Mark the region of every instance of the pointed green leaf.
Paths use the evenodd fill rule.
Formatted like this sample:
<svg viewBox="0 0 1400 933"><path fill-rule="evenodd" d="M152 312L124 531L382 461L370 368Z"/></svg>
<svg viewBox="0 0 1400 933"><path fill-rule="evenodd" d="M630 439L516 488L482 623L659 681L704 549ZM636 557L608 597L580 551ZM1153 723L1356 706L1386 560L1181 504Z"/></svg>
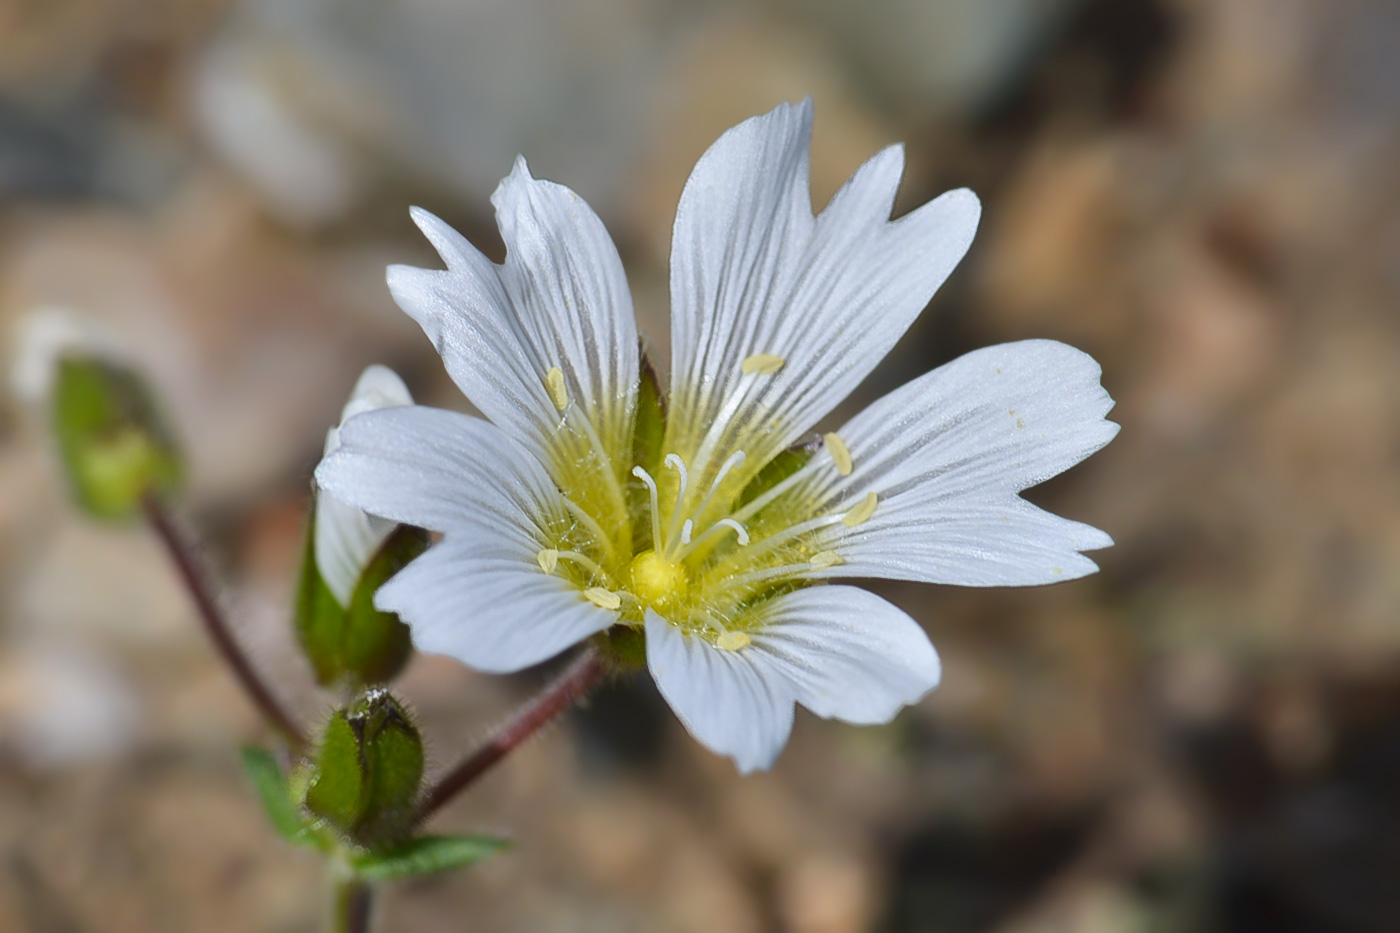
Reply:
<svg viewBox="0 0 1400 933"><path fill-rule="evenodd" d="M276 830L284 839L300 845L319 845L320 840L310 829L310 825L301 812L294 799L292 792L275 756L266 750L251 746L244 746L241 757L244 769L270 821Z"/></svg>
<svg viewBox="0 0 1400 933"><path fill-rule="evenodd" d="M328 722L316 760L316 770L306 794L305 803L309 810L345 833L353 832L365 808L365 767L361 752L361 738L359 724L352 721L344 711L337 711Z"/></svg>
<svg viewBox="0 0 1400 933"><path fill-rule="evenodd" d="M375 882L392 880L460 868L481 860L507 847L509 841L482 835L465 836L425 836L414 839L388 850L360 856L352 864L358 878Z"/></svg>

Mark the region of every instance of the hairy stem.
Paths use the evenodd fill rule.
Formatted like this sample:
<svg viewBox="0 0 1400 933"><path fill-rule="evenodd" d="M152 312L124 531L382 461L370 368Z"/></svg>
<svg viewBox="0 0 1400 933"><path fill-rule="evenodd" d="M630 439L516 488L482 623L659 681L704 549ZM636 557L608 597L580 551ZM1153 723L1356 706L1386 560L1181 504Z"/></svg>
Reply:
<svg viewBox="0 0 1400 933"><path fill-rule="evenodd" d="M263 716L281 733L295 751L301 751L306 745L306 739L297 723L284 708L261 678L234 637L195 548L162 502L153 496L147 496L142 502L148 522L164 546L196 606L207 633L221 656L231 669L239 683Z"/></svg>
<svg viewBox="0 0 1400 933"><path fill-rule="evenodd" d="M461 761L434 784L423 797L417 813L417 822L421 824L456 795L475 781L523 742L586 694L601 678L607 667L595 648L587 648L561 675L521 708L484 744Z"/></svg>

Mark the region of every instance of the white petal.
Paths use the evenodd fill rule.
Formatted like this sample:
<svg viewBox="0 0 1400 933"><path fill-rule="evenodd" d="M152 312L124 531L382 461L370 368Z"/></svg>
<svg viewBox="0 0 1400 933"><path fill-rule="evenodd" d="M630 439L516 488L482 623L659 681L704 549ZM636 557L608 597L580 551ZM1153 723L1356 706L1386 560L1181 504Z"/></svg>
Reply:
<svg viewBox="0 0 1400 933"><path fill-rule="evenodd" d="M1100 384L1101 369L1087 354L1055 341L1033 340L990 347L969 353L876 401L838 432L852 452L854 471L843 478L824 453L807 465L790 495L808 497L819 513L848 509L874 491L879 501L870 519L851 528L839 523L829 527L824 545L833 548L846 562L821 572L822 576L881 577L975 586L1040 584L1082 576L1098 568L1079 552L1110 546L1111 538L1094 528L1050 514L1021 499L1018 493L1069 468L1110 442L1119 427L1103 418L1114 403Z"/></svg>
<svg viewBox="0 0 1400 933"><path fill-rule="evenodd" d="M546 386L551 369L561 370L568 397L588 418L608 456L630 451L631 415L638 377L637 336L630 295L619 256L600 220L574 192L554 183L533 179L522 158L492 197L507 253L504 265L494 265L449 226L425 211L415 209L412 216L448 264L445 272L398 266L389 268L388 283L398 305L418 321L441 355L452 378L476 407L501 428L551 462L549 454L568 432L558 431L561 415Z"/></svg>
<svg viewBox="0 0 1400 933"><path fill-rule="evenodd" d="M917 702L940 682L940 665L937 655L921 627L899 608L867 591L850 586L813 586L777 597L763 607L763 626L752 633L752 646L737 655L756 654L757 660L790 683L797 701L819 716L860 724L888 723L903 706Z"/></svg>
<svg viewBox="0 0 1400 933"><path fill-rule="evenodd" d="M565 512L558 492L532 453L486 421L458 413L418 406L376 410L354 417L340 429L340 447L319 465L315 480L332 495L375 515L456 536L498 555L524 554L531 560L544 545L543 528L551 521L562 520Z"/></svg>
<svg viewBox="0 0 1400 933"><path fill-rule="evenodd" d="M615 613L606 611L581 598L579 590L561 577L543 574L535 562L534 552L507 557L485 554L449 535L398 573L376 593L375 604L382 610L396 612L411 628L415 646L419 651L450 656L477 670L502 673L516 671L547 659L618 621Z"/></svg>
<svg viewBox="0 0 1400 933"><path fill-rule="evenodd" d="M747 444L747 469L755 471L847 396L899 339L967 250L981 213L976 197L966 190L952 191L892 223L889 218L904 163L900 147L887 148L860 168L818 218L812 215L808 177L811 106L806 102L797 107L786 105L731 129L701 158L685 188L675 222L671 266L674 358L668 448L688 452L701 466ZM744 374L742 361L760 353L780 357L784 365L774 374Z"/></svg>
<svg viewBox="0 0 1400 933"><path fill-rule="evenodd" d="M317 567L332 594L342 606L347 606L365 567L396 527L397 523L371 515L330 495L320 494L316 502L314 550ZM342 413L341 423L358 414L371 410L412 404L412 398L403 382L393 370L381 365L371 365L360 376ZM328 433L325 448L327 456L339 446L339 429L333 428Z"/></svg>
<svg viewBox="0 0 1400 933"><path fill-rule="evenodd" d="M318 467L317 481L333 494L373 513L442 532L445 538L391 579L376 593L376 606L397 613L412 628L415 645L422 651L446 654L484 671L511 671L537 663L616 621L616 614L599 609L563 578L542 573L535 559L547 542L545 528L567 520L559 494L531 452L486 421L456 413L415 406L374 411L352 418L341 430L341 447Z"/></svg>
<svg viewBox="0 0 1400 933"><path fill-rule="evenodd" d="M378 364L372 364L366 368L358 379L339 419L342 424L357 414L382 408L411 405L413 401L409 391L400 376L389 367Z"/></svg>
<svg viewBox="0 0 1400 933"><path fill-rule="evenodd" d="M712 750L732 758L742 773L769 768L788 739L793 719L793 695L789 686L740 652L721 651L700 637L689 635L649 610L646 619L646 645L648 666L661 694L694 738Z"/></svg>

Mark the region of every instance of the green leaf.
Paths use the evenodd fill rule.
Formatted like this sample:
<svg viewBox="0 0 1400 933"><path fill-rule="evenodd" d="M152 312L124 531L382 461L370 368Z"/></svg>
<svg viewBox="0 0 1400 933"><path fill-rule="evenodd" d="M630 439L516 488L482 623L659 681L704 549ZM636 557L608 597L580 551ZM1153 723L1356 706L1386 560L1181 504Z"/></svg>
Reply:
<svg viewBox="0 0 1400 933"><path fill-rule="evenodd" d="M78 503L95 518L121 519L135 512L146 494L167 491L179 485L183 467L172 438L157 414L157 406L146 384L134 371L107 361L90 358L63 358L56 365L52 402L53 423L61 459Z"/></svg>
<svg viewBox="0 0 1400 933"><path fill-rule="evenodd" d="M464 867L481 860L509 846L507 840L481 835L464 836L425 836L413 839L389 850L359 856L351 863L356 875L363 880L375 882L399 879Z"/></svg>
<svg viewBox="0 0 1400 933"><path fill-rule="evenodd" d="M270 821L276 830L284 839L300 845L320 845L320 840L311 830L310 825L299 809L286 779L275 756L266 750L251 746L244 746L241 751L243 767Z"/></svg>
<svg viewBox="0 0 1400 933"><path fill-rule="evenodd" d="M365 767L361 751L361 736L358 722L353 722L344 711L337 711L328 722L316 760L316 770L306 794L305 803L309 810L343 832L353 833L365 808Z"/></svg>
<svg viewBox="0 0 1400 933"><path fill-rule="evenodd" d="M364 569L352 595L342 645L344 670L364 685L386 683L400 673L410 657L413 649L409 628L394 614L377 610L373 603L374 593L386 582L426 549L429 542L428 533L420 528L401 524L389 537Z"/></svg>

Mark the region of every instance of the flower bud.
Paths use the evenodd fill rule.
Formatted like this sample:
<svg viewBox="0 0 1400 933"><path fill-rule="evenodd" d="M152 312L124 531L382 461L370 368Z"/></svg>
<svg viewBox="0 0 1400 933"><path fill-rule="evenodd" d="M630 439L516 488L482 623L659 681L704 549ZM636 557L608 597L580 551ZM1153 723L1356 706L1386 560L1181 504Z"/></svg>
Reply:
<svg viewBox="0 0 1400 933"><path fill-rule="evenodd" d="M360 845L374 847L400 839L410 830L423 774L424 761L421 738L408 713L387 690L372 690L350 708L336 711L327 724L304 800L306 808Z"/></svg>
<svg viewBox="0 0 1400 933"><path fill-rule="evenodd" d="M92 516L107 519L123 518L138 509L142 498L150 494L168 492L179 485L183 470L172 436L159 417L154 399L144 381L134 370L98 357L64 356L55 361L50 401L60 457L77 500Z"/></svg>
<svg viewBox="0 0 1400 933"><path fill-rule="evenodd" d="M401 671L412 652L410 632L397 616L374 609L374 591L428 546L424 531L370 515L318 490L311 518L296 606L296 631L319 682L328 686L346 682L354 688L389 681ZM379 408L411 404L411 396L395 372L383 366L371 366L361 375L343 411L341 423L358 414ZM325 450L328 455L339 446L338 427L328 431Z"/></svg>

